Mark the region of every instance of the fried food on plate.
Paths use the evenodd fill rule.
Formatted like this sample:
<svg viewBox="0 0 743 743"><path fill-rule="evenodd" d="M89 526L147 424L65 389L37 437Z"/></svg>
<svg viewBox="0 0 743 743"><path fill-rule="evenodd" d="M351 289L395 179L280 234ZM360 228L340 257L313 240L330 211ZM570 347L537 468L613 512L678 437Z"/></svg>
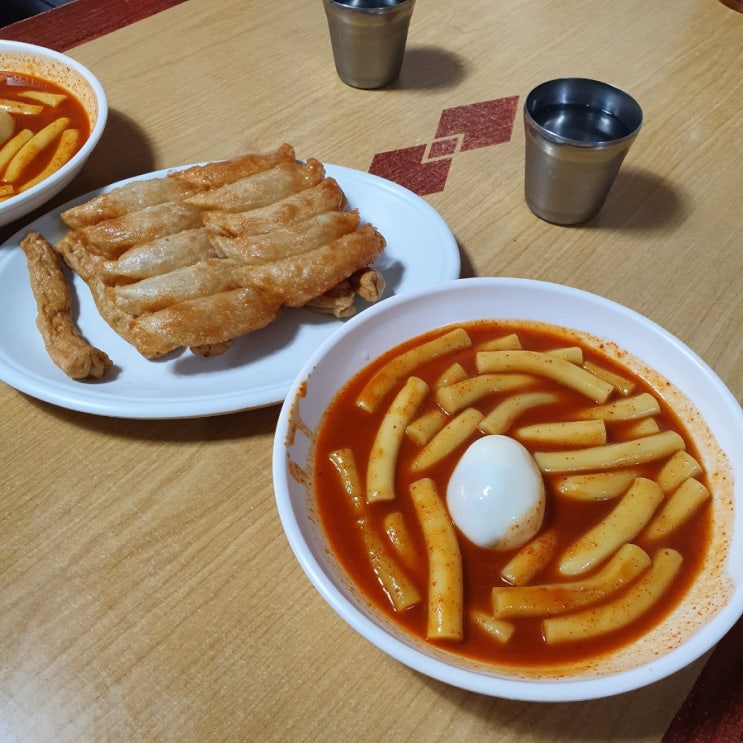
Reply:
<svg viewBox="0 0 743 743"><path fill-rule="evenodd" d="M90 272L98 271L104 279L113 284L129 280L133 281L159 275L219 255L219 250L214 241L214 236L208 228L199 227L160 237L127 250L119 259L110 261L90 256Z"/></svg>
<svg viewBox="0 0 743 743"><path fill-rule="evenodd" d="M256 287L248 286L180 302L157 311L139 315L131 323L127 331L128 339L147 357L158 357L163 349L172 348L174 343L191 348L209 346L213 349L222 346L233 338L266 326L278 317L282 305L276 295L264 293ZM216 355L214 350L208 355Z"/></svg>
<svg viewBox="0 0 743 743"><path fill-rule="evenodd" d="M280 163L271 169L259 172L231 183L201 191L187 198L185 202L203 209L233 212L241 212L270 205L281 199L294 195L321 182L325 175L323 165L318 160L310 159L305 163Z"/></svg>
<svg viewBox="0 0 743 743"><path fill-rule="evenodd" d="M76 379L101 378L113 363L105 353L87 343L80 335L71 317L71 298L61 265L60 257L49 243L38 233L31 232L22 240L21 245L27 258L31 287L38 309L37 324L49 356L68 376Z"/></svg>
<svg viewBox="0 0 743 743"><path fill-rule="evenodd" d="M300 255L260 264L244 269L246 280L268 292L279 292L285 306L299 307L328 291L359 269L372 263L381 253L385 246L383 238L371 225L367 224L359 229L344 235L326 245L312 249Z"/></svg>
<svg viewBox="0 0 743 743"><path fill-rule="evenodd" d="M207 189L221 186L272 168L282 163L294 163L296 160L294 148L288 144L282 144L276 151L266 154L245 154L231 159L194 166L174 172L170 174L171 179L191 185L197 190Z"/></svg>
<svg viewBox="0 0 743 743"><path fill-rule="evenodd" d="M219 210L205 212L203 216L204 224L218 233L234 236L264 234L283 227L287 227L330 210L342 210L346 204L345 196L337 182L331 178L326 178L315 186L287 197L265 207L242 212L232 213Z"/></svg>
<svg viewBox="0 0 743 743"><path fill-rule="evenodd" d="M355 210L348 209L343 191L315 158L298 163L292 146L284 144L272 153L244 155L231 160L188 167L155 179L130 182L61 213L69 230L54 247L89 286L98 311L111 327L150 360L185 346L198 355L211 356L224 352L233 339L272 323L284 307L303 307L345 318L355 312L355 297L376 302L385 287L381 275L370 267L385 249L384 237Z"/></svg>
<svg viewBox="0 0 743 743"><path fill-rule="evenodd" d="M276 152L265 155L244 155L235 159L196 166L171 173L169 178L162 178L143 181L132 181L113 190L95 197L84 203L68 209L62 214L63 221L71 228L75 229L136 211L145 207L184 199L201 190L224 185L273 167L283 162L295 162L293 147L283 144Z"/></svg>
<svg viewBox="0 0 743 743"><path fill-rule="evenodd" d="M214 236L213 240L220 251L227 257L234 258L246 265L259 264L282 259L305 252L329 243L358 228L360 224L360 217L358 211L327 211L286 227L281 227L267 233L241 235L237 237Z"/></svg>
<svg viewBox="0 0 743 743"><path fill-rule="evenodd" d="M102 194L77 206L68 209L61 215L65 224L74 229L82 228L106 220L113 219L149 206L172 202L188 197L196 191L189 184L167 179L153 179L151 180L130 182L110 192Z"/></svg>
<svg viewBox="0 0 743 743"><path fill-rule="evenodd" d="M148 206L134 212L79 228L74 235L90 254L109 259L117 259L127 250L144 242L202 226L201 211L197 206L181 202L168 202L160 204Z"/></svg>
<svg viewBox="0 0 743 743"><path fill-rule="evenodd" d="M376 302L381 296L385 287L384 280L376 270L370 268L366 268L358 271L329 291L307 302L306 307L318 312L331 314L338 318L346 318L355 314L355 300L357 296L369 302Z"/></svg>

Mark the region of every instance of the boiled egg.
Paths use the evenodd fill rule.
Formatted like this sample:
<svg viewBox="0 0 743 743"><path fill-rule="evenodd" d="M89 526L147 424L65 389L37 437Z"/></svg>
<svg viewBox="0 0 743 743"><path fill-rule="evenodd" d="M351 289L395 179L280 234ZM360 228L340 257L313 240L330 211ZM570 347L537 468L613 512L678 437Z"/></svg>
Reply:
<svg viewBox="0 0 743 743"><path fill-rule="evenodd" d="M470 541L481 547L497 550L513 549L522 546L539 531L544 517L546 497L542 474L530 453L516 440L504 435L489 435L476 440L464 453L455 468L448 483L446 497L448 509L453 522Z"/></svg>

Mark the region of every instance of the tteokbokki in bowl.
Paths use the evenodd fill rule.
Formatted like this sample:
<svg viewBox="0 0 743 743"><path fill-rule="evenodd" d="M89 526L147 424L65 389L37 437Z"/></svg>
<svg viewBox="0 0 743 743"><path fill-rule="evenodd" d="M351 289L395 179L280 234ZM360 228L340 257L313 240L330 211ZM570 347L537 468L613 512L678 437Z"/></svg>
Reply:
<svg viewBox="0 0 743 743"><path fill-rule="evenodd" d="M20 42L0 40L0 226L25 215L57 194L77 175L101 137L107 118L107 100L101 84L90 71L71 57L46 48Z"/></svg>
<svg viewBox="0 0 743 743"><path fill-rule="evenodd" d="M305 365L282 408L273 452L276 502L291 547L314 586L340 616L376 646L416 670L461 688L508 698L551 701L599 698L646 685L682 668L712 647L743 613L743 532L735 506L743 479L743 411L721 381L693 352L648 319L592 294L549 283L505 278L455 280L436 291L388 300L358 316L334 334Z"/></svg>

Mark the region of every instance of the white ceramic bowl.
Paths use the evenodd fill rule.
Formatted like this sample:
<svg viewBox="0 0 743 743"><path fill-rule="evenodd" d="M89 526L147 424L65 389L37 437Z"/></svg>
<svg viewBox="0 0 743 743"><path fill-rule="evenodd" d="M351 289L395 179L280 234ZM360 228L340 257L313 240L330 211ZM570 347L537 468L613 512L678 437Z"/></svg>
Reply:
<svg viewBox="0 0 743 743"><path fill-rule="evenodd" d="M49 80L65 88L81 102L89 116L91 132L81 149L60 169L33 187L0 203L0 227L24 216L43 204L58 193L77 175L100 140L107 120L108 108L106 95L99 81L88 69L67 55L43 47L15 41L0 40L0 70L30 74L40 78Z"/></svg>
<svg viewBox="0 0 743 743"><path fill-rule="evenodd" d="M592 294L559 285L522 279L484 278L452 281L435 290L390 298L354 317L317 349L295 380L280 414L276 434L273 463L275 495L282 524L290 544L305 573L323 597L345 621L380 649L420 672L449 684L492 696L533 701L573 701L608 696L648 685L686 666L714 646L743 614L743 473L743 412L735 398L709 367L685 345L653 322L622 306ZM701 573L682 602L661 625L635 643L604 659L596 667L554 674L531 674L477 664L436 650L393 625L365 601L333 557L316 514L311 482L313 449L312 436L330 400L347 379L381 353L407 339L448 324L485 318L536 320L574 329L615 343L629 353L621 361L651 378L659 373L672 384L664 395L682 416L709 473L714 471L713 544Z"/></svg>

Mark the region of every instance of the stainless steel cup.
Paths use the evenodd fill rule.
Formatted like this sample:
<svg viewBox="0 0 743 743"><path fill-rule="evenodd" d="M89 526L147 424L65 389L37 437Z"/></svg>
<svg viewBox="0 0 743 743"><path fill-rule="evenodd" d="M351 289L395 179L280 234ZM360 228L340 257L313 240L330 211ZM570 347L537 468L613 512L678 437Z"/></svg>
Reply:
<svg viewBox="0 0 743 743"><path fill-rule="evenodd" d="M349 86L365 89L381 88L390 84L398 78L403 60L410 20L416 0L323 0L328 23L335 65L339 77Z"/></svg>
<svg viewBox="0 0 743 743"><path fill-rule="evenodd" d="M586 221L600 211L624 159L641 126L643 110L630 95L606 83L582 78L564 78L543 83L529 93L524 104L525 144L525 197L530 210L543 220L562 225L575 224Z"/></svg>

